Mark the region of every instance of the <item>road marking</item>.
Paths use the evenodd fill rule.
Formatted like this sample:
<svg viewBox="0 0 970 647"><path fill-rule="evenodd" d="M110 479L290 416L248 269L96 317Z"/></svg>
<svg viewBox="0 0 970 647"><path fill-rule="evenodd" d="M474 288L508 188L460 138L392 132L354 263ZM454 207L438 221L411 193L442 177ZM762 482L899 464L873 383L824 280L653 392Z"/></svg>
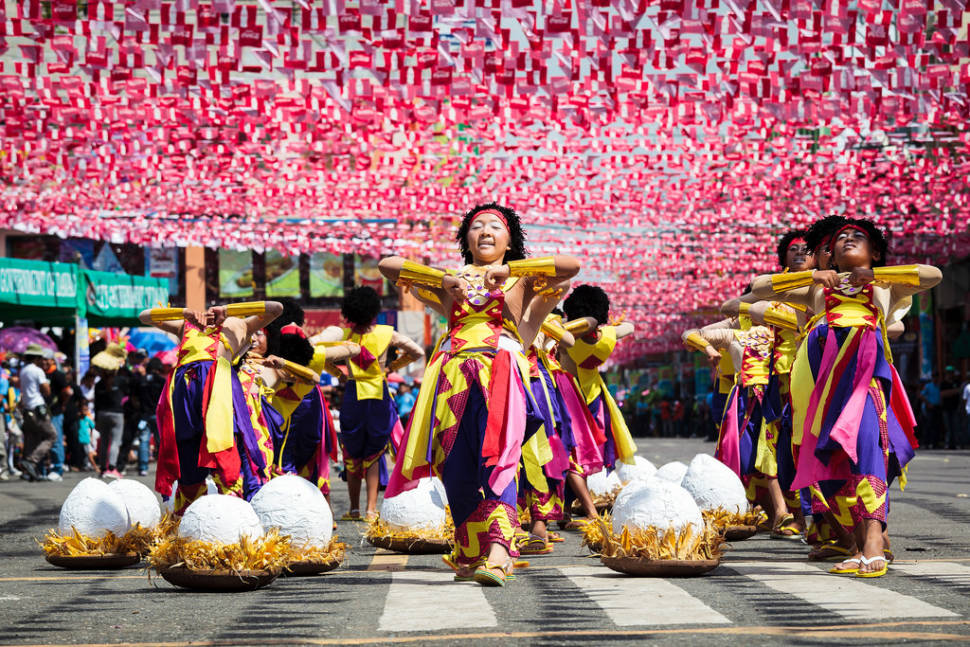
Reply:
<svg viewBox="0 0 970 647"><path fill-rule="evenodd" d="M456 583L452 572L407 571L393 573L383 612L379 621L379 630L392 632L431 631L448 629L497 626L497 619L480 586L474 583Z"/></svg>
<svg viewBox="0 0 970 647"><path fill-rule="evenodd" d="M909 575L926 577L944 582L950 586L970 586L970 567L954 562L932 562L894 563L890 566L891 570L899 571Z"/></svg>
<svg viewBox="0 0 970 647"><path fill-rule="evenodd" d="M647 639L665 636L713 635L718 636L778 636L790 640L792 635L827 642L849 638L865 640L881 639L896 642L903 640L941 640L963 642L970 640L968 634L946 633L940 630L945 626L963 630L970 626L969 621L940 621L924 622L914 621L848 625L831 625L815 627L795 626L753 626L703 627L645 630L571 630L492 632L441 634L424 634L404 636L382 636L334 638L299 636L281 638L194 640L196 641L138 642L111 643L111 647L208 647L290 645L296 643L322 646L388 644L425 644L435 642L445 642L522 639L574 639L584 637L595 639L610 638ZM104 647L104 643L73 643L53 644L42 643L14 645L10 647ZM931 628L928 632L899 630L902 627L924 627Z"/></svg>
<svg viewBox="0 0 970 647"><path fill-rule="evenodd" d="M951 617L959 615L949 610L934 606L916 598L880 587L875 581L870 582L850 575L833 575L814 565L805 563L782 563L767 561L763 562L736 562L726 565L748 578L759 582L783 594L794 596L846 618L860 620L879 620L887 618L908 618Z"/></svg>
<svg viewBox="0 0 970 647"><path fill-rule="evenodd" d="M402 571L406 567L408 560L408 555L394 552L383 549L378 549L366 571Z"/></svg>
<svg viewBox="0 0 970 647"><path fill-rule="evenodd" d="M730 624L729 620L679 587L665 580L657 578L636 578L614 573L600 566L563 567L559 569L588 597L599 605L617 626L648 625L652 626L702 624Z"/></svg>

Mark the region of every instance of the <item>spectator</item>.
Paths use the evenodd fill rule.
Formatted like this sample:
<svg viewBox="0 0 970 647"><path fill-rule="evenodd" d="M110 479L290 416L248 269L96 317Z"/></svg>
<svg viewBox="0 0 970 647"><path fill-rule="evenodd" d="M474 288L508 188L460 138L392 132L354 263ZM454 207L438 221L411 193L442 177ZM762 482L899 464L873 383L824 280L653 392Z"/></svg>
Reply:
<svg viewBox="0 0 970 647"><path fill-rule="evenodd" d="M161 361L157 358L152 358L145 364L145 375L137 381L137 398L138 414L137 418L138 442L138 467L140 476L147 476L151 455L151 444L153 437L157 447L158 437L156 409L163 392L166 379L164 367Z"/></svg>
<svg viewBox="0 0 970 647"><path fill-rule="evenodd" d="M50 403L50 412L51 420L57 436L51 449L51 457L52 461L51 470L48 474L48 480L59 481L63 479L65 456L65 441L64 428L65 410L73 394L69 379L65 371L58 368L54 357L45 358L47 375L50 383L51 396Z"/></svg>
<svg viewBox="0 0 970 647"><path fill-rule="evenodd" d="M941 410L944 434L944 446L948 449L955 449L960 432L960 418L961 414L960 407L962 390L960 381L953 366L946 366L944 379L940 384Z"/></svg>
<svg viewBox="0 0 970 647"><path fill-rule="evenodd" d="M97 461L95 447L96 434L94 417L86 401L82 401L80 405L78 425L78 440L84 455L84 466L90 465L92 469L96 469Z"/></svg>
<svg viewBox="0 0 970 647"><path fill-rule="evenodd" d="M11 373L8 367L7 359L4 355L0 364L0 481L7 481L10 477L10 470L7 458L8 430L7 424L8 400L7 395L11 387L10 383Z"/></svg>
<svg viewBox="0 0 970 647"><path fill-rule="evenodd" d="M23 417L24 449L21 463L23 472L22 478L29 481L41 480L41 464L54 444L57 434L51 421L47 401L51 394L51 387L44 368L52 353L37 344L29 344L23 354L25 364L20 372L21 401L20 406Z"/></svg>
<svg viewBox="0 0 970 647"><path fill-rule="evenodd" d="M406 426L408 417L415 404L416 398L410 387L407 383L401 383L398 388L398 392L395 398L395 402L402 425Z"/></svg>
<svg viewBox="0 0 970 647"><path fill-rule="evenodd" d="M101 437L98 449L98 463L104 477L120 479L121 475L117 468L124 431L124 403L129 394L129 375L124 369L127 354L119 344L109 344L106 349L94 356L91 364L99 370L100 378L95 387L95 412L96 428Z"/></svg>
<svg viewBox="0 0 970 647"><path fill-rule="evenodd" d="M927 448L939 448L941 439L942 418L941 411L941 397L939 385L939 374L934 372L932 380L927 380L921 390L919 396L921 404L921 412L923 418L921 440Z"/></svg>

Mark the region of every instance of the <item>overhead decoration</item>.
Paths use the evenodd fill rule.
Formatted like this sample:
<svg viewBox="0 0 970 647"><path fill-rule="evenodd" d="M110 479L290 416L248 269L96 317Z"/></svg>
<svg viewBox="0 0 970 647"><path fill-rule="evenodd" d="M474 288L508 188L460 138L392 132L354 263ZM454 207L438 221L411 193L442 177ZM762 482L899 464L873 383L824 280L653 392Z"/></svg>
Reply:
<svg viewBox="0 0 970 647"><path fill-rule="evenodd" d="M25 0L0 8L0 225L32 232L142 244L197 245L261 252L399 254L453 263L456 259L454 222L472 204L495 199L522 212L533 251L565 250L582 256L585 279L602 283L621 312L640 327L636 342L625 343L620 358L673 346L676 332L772 265L774 240L785 229L833 212L873 217L891 229L899 263L968 254L968 85L970 81L969 17L964 0L536 0L118 1Z"/></svg>

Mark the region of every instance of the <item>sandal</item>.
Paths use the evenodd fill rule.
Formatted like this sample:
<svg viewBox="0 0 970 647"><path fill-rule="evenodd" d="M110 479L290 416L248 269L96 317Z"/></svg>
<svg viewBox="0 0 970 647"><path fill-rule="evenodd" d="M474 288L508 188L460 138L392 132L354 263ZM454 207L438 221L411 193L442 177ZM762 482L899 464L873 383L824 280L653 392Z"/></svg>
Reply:
<svg viewBox="0 0 970 647"><path fill-rule="evenodd" d="M808 555L809 561L828 561L834 559L843 559L854 554L855 551L843 547L835 543L826 543L813 550Z"/></svg>
<svg viewBox="0 0 970 647"><path fill-rule="evenodd" d="M460 582L473 581L476 565L469 565L467 566L459 564L453 555L442 555L442 561L455 572L454 581Z"/></svg>
<svg viewBox="0 0 970 647"><path fill-rule="evenodd" d="M473 579L483 586L505 586L506 582L513 578L514 564L514 560L510 559L504 564L497 565L489 563L487 560L474 570Z"/></svg>
<svg viewBox="0 0 970 647"><path fill-rule="evenodd" d="M361 517L359 509L353 509L341 516L341 521L363 521L363 518Z"/></svg>
<svg viewBox="0 0 970 647"><path fill-rule="evenodd" d="M865 572L857 571L855 574L856 577L867 578L874 578L884 576L888 571L888 559L883 555L878 555L871 558L861 557L860 560L861 564L868 566L873 563L882 561L883 565L881 568L874 571Z"/></svg>
<svg viewBox="0 0 970 647"><path fill-rule="evenodd" d="M577 530L581 530L586 525L587 521L578 519L574 519L567 522L560 522L559 525L560 529L568 531Z"/></svg>
<svg viewBox="0 0 970 647"><path fill-rule="evenodd" d="M551 544L541 537L534 535L529 535L524 542L520 541L518 544L519 548L519 552L523 555L543 555L553 552L553 548Z"/></svg>
<svg viewBox="0 0 970 647"><path fill-rule="evenodd" d="M886 558L890 564L894 562L895 558L894 553L891 548L885 548L883 552Z"/></svg>
<svg viewBox="0 0 970 647"><path fill-rule="evenodd" d="M854 563L858 566L841 568L837 565L831 568L828 572L834 574L856 574L858 571L864 557L860 558L853 557L843 560L840 564Z"/></svg>
<svg viewBox="0 0 970 647"><path fill-rule="evenodd" d="M767 515L764 511L761 511L757 522L756 526L759 531L765 531L769 532L773 530L769 522L769 519Z"/></svg>
<svg viewBox="0 0 970 647"><path fill-rule="evenodd" d="M552 531L547 531L548 539L549 543L559 543L564 541L561 535L557 533Z"/></svg>
<svg viewBox="0 0 970 647"><path fill-rule="evenodd" d="M771 531L770 538L793 539L799 539L802 531L795 525L795 519L793 514L785 514L778 522Z"/></svg>

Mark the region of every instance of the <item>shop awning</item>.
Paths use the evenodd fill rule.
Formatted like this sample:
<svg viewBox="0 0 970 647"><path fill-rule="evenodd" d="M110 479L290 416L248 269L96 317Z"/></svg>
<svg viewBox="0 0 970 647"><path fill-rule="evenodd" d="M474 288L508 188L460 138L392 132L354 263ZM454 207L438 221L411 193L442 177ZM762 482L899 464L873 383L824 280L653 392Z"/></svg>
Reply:
<svg viewBox="0 0 970 647"><path fill-rule="evenodd" d="M75 313L88 319L89 326L112 326L137 325L137 315L142 309L169 303L168 280L154 278L82 269L73 264L6 258L0 258L0 320L9 325L13 321L32 320L44 325L73 325Z"/></svg>

